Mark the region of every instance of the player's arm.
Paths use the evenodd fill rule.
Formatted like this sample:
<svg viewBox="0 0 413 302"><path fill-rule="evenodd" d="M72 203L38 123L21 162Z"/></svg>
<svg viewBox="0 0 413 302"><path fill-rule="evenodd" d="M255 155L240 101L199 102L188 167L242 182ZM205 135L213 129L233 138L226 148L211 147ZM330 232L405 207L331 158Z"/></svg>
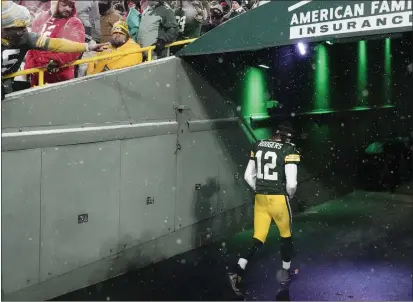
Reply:
<svg viewBox="0 0 413 302"><path fill-rule="evenodd" d="M286 186L286 191L290 198L292 198L295 194L297 187L297 177L298 165L300 162L300 156L294 147L293 150L289 152L287 156L285 158L285 164Z"/></svg>
<svg viewBox="0 0 413 302"><path fill-rule="evenodd" d="M54 38L50 38L31 32L29 34L29 47L32 49L44 50L49 51L65 53L74 53L92 51L96 50L103 45L95 45L91 46L86 43L81 43L75 42L65 39Z"/></svg>
<svg viewBox="0 0 413 302"><path fill-rule="evenodd" d="M244 174L244 178L245 180L252 189L255 190L256 186L256 171L255 156L255 152L253 151L251 151L250 159L248 163L247 167Z"/></svg>

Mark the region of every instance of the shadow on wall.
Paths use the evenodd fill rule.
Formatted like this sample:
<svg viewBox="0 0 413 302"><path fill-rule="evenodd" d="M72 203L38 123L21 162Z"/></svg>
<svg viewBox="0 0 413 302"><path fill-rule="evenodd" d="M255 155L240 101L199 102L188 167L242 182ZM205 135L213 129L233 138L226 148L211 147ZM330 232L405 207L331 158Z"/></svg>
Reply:
<svg viewBox="0 0 413 302"><path fill-rule="evenodd" d="M187 185L193 186L190 182L194 182L195 186L192 190L193 201L191 205L194 221L202 221L196 228L193 238L195 248L205 243L212 242L220 233L216 228L221 226L223 234L232 226L224 220L233 214L223 214L246 204L252 204L252 195L243 179L244 170L247 163L251 145L246 135L238 124L233 122L221 122L216 119L236 117L237 106L226 98L200 74L191 64L181 61L182 82L177 95L181 98L182 104L187 105L189 110L185 110L179 117L183 128L178 137L183 149L177 156L187 154L189 148L203 145L195 152L199 152L198 161L208 161L201 164L196 163L196 168L204 168L208 177L194 174L194 179L188 179ZM199 126L190 123L199 119L203 121ZM213 221L208 218L219 215ZM197 190L195 182L200 182ZM193 129L197 127L202 127L202 129ZM231 227L235 231L236 225Z"/></svg>
<svg viewBox="0 0 413 302"><path fill-rule="evenodd" d="M204 184L200 184L200 186L195 188L193 192L193 202L194 210L193 214L197 222L201 222L204 220L216 215L216 212L211 205L215 204L217 199L217 195L220 189L220 185L218 181L217 177L213 178L208 178ZM206 241L211 241L213 236L212 232L213 232L211 223L198 223L195 227L193 235L193 247L197 248L202 245Z"/></svg>

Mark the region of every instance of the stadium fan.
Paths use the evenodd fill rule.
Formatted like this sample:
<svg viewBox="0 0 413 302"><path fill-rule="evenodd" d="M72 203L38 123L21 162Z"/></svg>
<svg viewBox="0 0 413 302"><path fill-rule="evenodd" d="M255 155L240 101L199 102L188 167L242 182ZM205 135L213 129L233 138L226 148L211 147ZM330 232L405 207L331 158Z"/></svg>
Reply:
<svg viewBox="0 0 413 302"><path fill-rule="evenodd" d="M135 50L139 50L140 46L132 39L131 39L129 34L127 25L125 21L119 21L113 26L112 33L112 37L110 41L110 45L104 47L102 52L97 56L112 53L130 51ZM94 74L99 73L103 71L113 70L128 67L134 66L138 64L142 63L142 53L134 53L110 58L101 60L95 62L89 63L87 75Z"/></svg>
<svg viewBox="0 0 413 302"><path fill-rule="evenodd" d="M6 1L2 0L2 6L1 19L2 27L1 32L2 36L1 43L2 67L2 76L16 72L20 67L23 60L27 52L31 49L37 49L57 52L76 53L88 51L99 51L103 44L90 45L86 43L80 43L62 39L43 37L38 34L32 32L28 32L27 27L30 23L30 13L26 7L17 4L11 1ZM13 91L13 79L9 79L5 81L2 80L2 101L5 97L5 94Z"/></svg>
<svg viewBox="0 0 413 302"><path fill-rule="evenodd" d="M166 1L160 0L151 1L147 0L141 1L141 6L144 10L143 11L137 39L138 42L142 47L155 46L153 57L154 59L166 56L165 46L169 43L175 42L178 36L178 25L173 11Z"/></svg>
<svg viewBox="0 0 413 302"><path fill-rule="evenodd" d="M53 1L50 10L43 12L37 16L33 22L32 28L32 32L39 34L43 37L62 38L76 42L85 42L85 29L80 19L78 18L74 0L60 0L58 1ZM25 69L28 69L47 66L48 71L44 75L44 79L45 83L56 83L74 78L74 66L60 68L60 67L76 60L82 53L61 53L39 50L31 50L27 53ZM31 75L31 86L38 86L38 74Z"/></svg>

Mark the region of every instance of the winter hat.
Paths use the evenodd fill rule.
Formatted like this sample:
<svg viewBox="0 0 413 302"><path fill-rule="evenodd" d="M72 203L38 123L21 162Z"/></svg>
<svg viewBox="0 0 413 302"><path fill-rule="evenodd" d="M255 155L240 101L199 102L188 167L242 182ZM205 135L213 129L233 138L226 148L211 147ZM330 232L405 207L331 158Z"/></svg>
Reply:
<svg viewBox="0 0 413 302"><path fill-rule="evenodd" d="M220 13L221 14L223 14L223 7L217 2L219 1L212 1L210 4L210 11L213 12L211 11L216 11Z"/></svg>
<svg viewBox="0 0 413 302"><path fill-rule="evenodd" d="M128 37L129 37L129 33L128 26L126 22L121 20L121 21L116 22L113 26L112 30L112 34L115 33L120 33Z"/></svg>
<svg viewBox="0 0 413 302"><path fill-rule="evenodd" d="M17 4L9 0L2 0L1 6L2 6L1 18L2 28L25 27L30 26L30 14L29 10L25 7Z"/></svg>

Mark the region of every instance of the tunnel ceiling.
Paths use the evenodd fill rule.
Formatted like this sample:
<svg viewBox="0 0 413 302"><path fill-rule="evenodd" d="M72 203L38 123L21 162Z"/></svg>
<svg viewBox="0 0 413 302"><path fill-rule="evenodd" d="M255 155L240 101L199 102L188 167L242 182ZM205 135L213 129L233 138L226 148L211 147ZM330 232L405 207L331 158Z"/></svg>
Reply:
<svg viewBox="0 0 413 302"><path fill-rule="evenodd" d="M186 56L254 50L303 42L314 42L347 38L364 37L366 36L411 31L412 23L412 1L313 1L273 1L232 19L202 36L178 52L177 56Z"/></svg>

